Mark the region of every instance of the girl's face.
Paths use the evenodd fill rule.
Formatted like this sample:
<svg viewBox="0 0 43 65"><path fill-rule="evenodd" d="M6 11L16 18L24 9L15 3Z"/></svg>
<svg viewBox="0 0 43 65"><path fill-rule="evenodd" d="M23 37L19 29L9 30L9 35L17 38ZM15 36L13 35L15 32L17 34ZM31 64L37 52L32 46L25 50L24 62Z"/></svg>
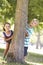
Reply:
<svg viewBox="0 0 43 65"><path fill-rule="evenodd" d="M10 29L10 24L5 24L5 25L4 29L5 27L5 31L9 31Z"/></svg>

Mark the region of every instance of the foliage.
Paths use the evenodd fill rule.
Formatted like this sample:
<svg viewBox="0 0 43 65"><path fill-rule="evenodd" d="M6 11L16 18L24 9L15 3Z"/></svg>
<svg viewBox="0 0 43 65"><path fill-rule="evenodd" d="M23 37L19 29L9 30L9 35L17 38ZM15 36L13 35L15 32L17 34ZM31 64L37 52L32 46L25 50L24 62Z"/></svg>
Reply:
<svg viewBox="0 0 43 65"><path fill-rule="evenodd" d="M2 22L2 23L9 20L11 21L11 25L12 24L14 23L15 15L16 6L17 0L0 0L0 22ZM30 21L34 18L40 19L38 20L41 22L43 22L43 0L29 0L28 9L28 20Z"/></svg>
<svg viewBox="0 0 43 65"><path fill-rule="evenodd" d="M16 6L16 0L0 0L0 22L6 22L4 21L9 20L13 21L14 19Z"/></svg>
<svg viewBox="0 0 43 65"><path fill-rule="evenodd" d="M43 22L43 0L31 0L29 1L29 5L28 8L29 6L28 11L29 11L28 16L29 21L34 18L36 18L41 22Z"/></svg>

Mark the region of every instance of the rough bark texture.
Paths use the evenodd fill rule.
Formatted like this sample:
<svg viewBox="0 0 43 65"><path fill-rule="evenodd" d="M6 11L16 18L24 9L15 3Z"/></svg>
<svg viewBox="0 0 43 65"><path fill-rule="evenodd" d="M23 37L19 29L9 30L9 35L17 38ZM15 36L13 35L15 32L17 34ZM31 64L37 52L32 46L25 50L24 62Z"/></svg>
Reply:
<svg viewBox="0 0 43 65"><path fill-rule="evenodd" d="M12 56L13 58L12 60L14 60L14 57L16 59L17 62L23 62L23 59L24 59L24 30L25 30L25 26L28 19L27 18L28 18L28 0L17 0L17 8L16 8L16 14L15 14L15 27L14 27L15 29L14 29L14 36L8 53L8 56L9 58L7 58L9 62L9 58L11 59L10 56ZM10 55L10 56L9 55Z"/></svg>

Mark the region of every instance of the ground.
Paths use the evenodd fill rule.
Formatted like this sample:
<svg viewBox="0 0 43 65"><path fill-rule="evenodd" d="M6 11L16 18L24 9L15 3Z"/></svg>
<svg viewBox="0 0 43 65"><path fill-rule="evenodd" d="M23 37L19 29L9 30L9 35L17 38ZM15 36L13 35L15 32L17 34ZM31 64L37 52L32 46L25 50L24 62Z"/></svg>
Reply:
<svg viewBox="0 0 43 65"><path fill-rule="evenodd" d="M6 63L8 62L3 60L3 52L5 48L6 45L3 39L1 37L0 39L0 65L43 65L43 47L40 49L41 48L37 49L36 50L36 45L35 44L33 45L29 44L28 53L27 57L26 58L26 64L16 63L18 62L10 63ZM2 62L4 61L5 63Z"/></svg>
<svg viewBox="0 0 43 65"><path fill-rule="evenodd" d="M37 49L36 50L36 45L31 45L30 43L28 50L28 54L26 58L26 64L24 65L43 65L43 53L42 50L43 52L43 47L40 49L41 48ZM0 65L23 65L25 64L15 63L7 63L8 62L3 60L3 52L5 48L6 44L5 43L3 44L4 43L0 44ZM2 62L4 61L5 63L3 64ZM1 42L3 42L2 40Z"/></svg>
<svg viewBox="0 0 43 65"><path fill-rule="evenodd" d="M43 65L43 55L39 55L34 53L28 53L27 57L26 58L26 63L24 64L19 63L15 62L11 62L9 63L3 59L3 53L4 49L0 49L0 65ZM3 62L4 62L4 63L3 64Z"/></svg>

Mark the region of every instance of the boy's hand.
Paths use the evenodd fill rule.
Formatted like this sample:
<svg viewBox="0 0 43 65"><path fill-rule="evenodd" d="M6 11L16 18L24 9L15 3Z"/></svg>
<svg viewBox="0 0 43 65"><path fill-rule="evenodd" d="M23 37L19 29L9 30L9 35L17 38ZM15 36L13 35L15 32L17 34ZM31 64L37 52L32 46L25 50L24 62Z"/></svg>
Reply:
<svg viewBox="0 0 43 65"><path fill-rule="evenodd" d="M25 32L25 37L28 37L29 36L28 32Z"/></svg>

